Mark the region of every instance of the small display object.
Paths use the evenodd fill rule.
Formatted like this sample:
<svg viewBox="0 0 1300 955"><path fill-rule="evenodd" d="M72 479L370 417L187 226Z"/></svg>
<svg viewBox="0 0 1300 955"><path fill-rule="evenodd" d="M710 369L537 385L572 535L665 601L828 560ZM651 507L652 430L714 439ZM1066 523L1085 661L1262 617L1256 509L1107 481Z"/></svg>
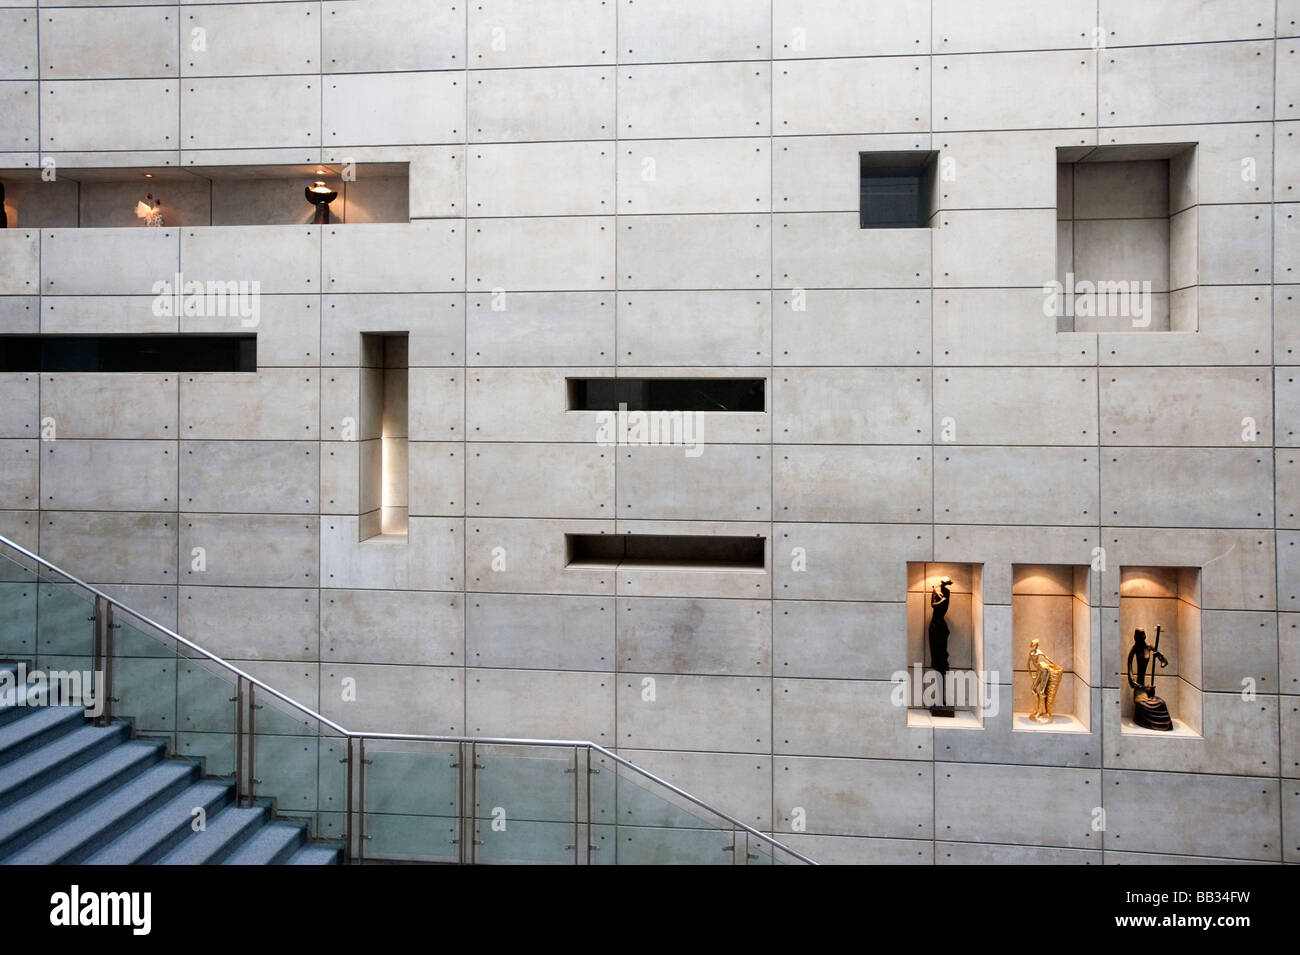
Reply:
<svg viewBox="0 0 1300 955"><path fill-rule="evenodd" d="M1156 660L1162 668L1168 665L1167 658L1158 651L1161 627L1157 625L1155 645L1148 645L1145 630L1137 627L1134 633L1134 645L1127 658L1126 673L1129 684L1134 692L1134 703L1133 718L1136 725L1152 730L1163 731L1173 731L1173 724L1166 703L1155 694L1155 667L1151 664ZM1150 684L1147 683L1148 669L1150 669Z"/></svg>
<svg viewBox="0 0 1300 955"><path fill-rule="evenodd" d="M145 225L149 227L162 227L164 223L161 200L149 194L144 199L138 202L135 211L137 217L145 220Z"/></svg>
<svg viewBox="0 0 1300 955"><path fill-rule="evenodd" d="M1051 661L1040 648L1040 641L1035 637L1030 643L1027 668L1032 677L1031 690L1035 698L1035 709L1028 717L1031 721L1047 724L1052 723L1054 718L1051 709L1054 704L1064 672L1063 668Z"/></svg>
<svg viewBox="0 0 1300 955"><path fill-rule="evenodd" d="M312 224L324 225L330 223L330 215L329 204L337 197L338 193L327 186L323 180L316 180L312 187L306 187L304 191L306 199L315 207L315 213Z"/></svg>
<svg viewBox="0 0 1300 955"><path fill-rule="evenodd" d="M949 629L945 619L951 603L950 596L952 581L948 576L943 576L931 592L930 599L932 614L928 635L931 663L931 667L938 675L939 703L929 708L932 716L951 718L955 718L955 707L946 703L945 692L946 677L949 667L948 645Z"/></svg>

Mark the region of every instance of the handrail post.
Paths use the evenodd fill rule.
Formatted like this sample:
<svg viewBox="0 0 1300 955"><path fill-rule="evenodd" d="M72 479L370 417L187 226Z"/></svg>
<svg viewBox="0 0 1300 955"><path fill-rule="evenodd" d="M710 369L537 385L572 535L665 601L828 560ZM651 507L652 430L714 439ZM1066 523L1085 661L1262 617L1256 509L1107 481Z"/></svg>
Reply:
<svg viewBox="0 0 1300 955"><path fill-rule="evenodd" d="M456 754L454 766L457 770L456 785L456 814L454 843L456 846L457 864L466 865L466 816L465 812L466 798L466 778L465 774L466 744L462 741L456 744Z"/></svg>
<svg viewBox="0 0 1300 955"><path fill-rule="evenodd" d="M103 704L108 692L104 683L106 671L104 659L104 649L103 628L104 616L103 607L104 599L96 594L94 598L91 621L92 625L93 655L93 670L97 678L95 692L101 704L94 725L105 726L105 710ZM39 585L36 589L38 596L40 590ZM35 576L39 583L39 573Z"/></svg>
<svg viewBox="0 0 1300 955"><path fill-rule="evenodd" d="M245 756L245 732L244 728L245 702L245 680L241 677L236 677L236 695L234 701L236 705L234 752L235 762L236 808L242 808L245 794L247 790L247 780Z"/></svg>
<svg viewBox="0 0 1300 955"><path fill-rule="evenodd" d="M359 738L358 755L358 772L359 780L358 795L359 809L357 822L358 832L357 859L358 864L364 864L366 835L365 830L365 779L366 775L365 736Z"/></svg>
<svg viewBox="0 0 1300 955"><path fill-rule="evenodd" d="M255 717L257 706L255 700L255 686L250 683L248 687L247 698L248 720L248 740L247 773L246 779L248 796L248 808L252 808L254 803L257 780L255 775L256 741Z"/></svg>
<svg viewBox="0 0 1300 955"><path fill-rule="evenodd" d="M470 797L469 812L470 836L469 840L470 860L471 865L476 864L477 848L477 772L478 768L477 759L477 746L476 742L470 742Z"/></svg>
<svg viewBox="0 0 1300 955"><path fill-rule="evenodd" d="M583 748L584 754L584 771L586 795L585 801L586 811L585 842L586 842L585 859L587 865L591 865L593 848L592 839L592 790L591 749L589 745Z"/></svg>
<svg viewBox="0 0 1300 955"><path fill-rule="evenodd" d="M115 702L113 694L114 621L114 609L111 601L105 601L104 626L104 660L105 666L104 675L104 695L102 711L103 725L110 725L113 718L113 703Z"/></svg>
<svg viewBox="0 0 1300 955"><path fill-rule="evenodd" d="M575 746L572 751L573 797L573 865L579 865L579 816L580 812L579 797L579 764L578 753L579 747Z"/></svg>
<svg viewBox="0 0 1300 955"><path fill-rule="evenodd" d="M345 742L346 749L344 761L346 765L346 796L345 837L344 860L345 864L351 864L354 858L353 838L354 830L354 821L353 817L354 809L353 789L354 781L354 741L352 737L346 737Z"/></svg>

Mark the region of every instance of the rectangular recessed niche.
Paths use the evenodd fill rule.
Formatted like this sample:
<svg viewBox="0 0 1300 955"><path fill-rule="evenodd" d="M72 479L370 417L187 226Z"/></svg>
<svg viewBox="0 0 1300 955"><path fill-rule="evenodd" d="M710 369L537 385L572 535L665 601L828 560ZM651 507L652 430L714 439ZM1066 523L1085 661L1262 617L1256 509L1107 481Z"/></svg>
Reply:
<svg viewBox="0 0 1300 955"><path fill-rule="evenodd" d="M1197 331L1197 204L1195 143L1164 144L1058 148L1057 153L1057 294L1045 293L1060 331L1099 332Z"/></svg>
<svg viewBox="0 0 1300 955"><path fill-rule="evenodd" d="M907 657L908 725L940 728L981 729L985 699L982 635L983 631L982 564L909 562L907 566ZM930 596L945 575L951 579L948 610L943 618L949 629L947 641L948 671L943 700L955 709L955 717L932 716L928 708L936 699L938 679L931 653L929 631L934 612ZM998 692L997 682L991 679L991 692Z"/></svg>
<svg viewBox="0 0 1300 955"><path fill-rule="evenodd" d="M1202 696L1203 692L1200 590L1200 568L1160 566L1122 566L1119 617L1120 637L1115 675L1120 694L1121 734L1163 738L1200 737L1202 732ZM1157 696L1165 702L1174 727L1171 732L1140 727L1133 721L1134 691L1130 688L1126 672L1129 655L1134 645L1134 630L1144 629L1148 646L1156 645L1156 627L1160 627L1159 651L1167 658L1168 666L1162 668L1153 660Z"/></svg>
<svg viewBox="0 0 1300 955"><path fill-rule="evenodd" d="M928 228L937 208L935 189L937 152L930 151L860 152L860 229Z"/></svg>
<svg viewBox="0 0 1300 955"><path fill-rule="evenodd" d="M758 536L655 535L622 534L565 534L566 565L599 566L656 566L672 569L761 570L765 568L766 537Z"/></svg>
<svg viewBox="0 0 1300 955"><path fill-rule="evenodd" d="M624 405L628 411L765 412L765 378L615 378L567 378L568 411L617 410Z"/></svg>
<svg viewBox="0 0 1300 955"><path fill-rule="evenodd" d="M155 335L102 335L98 336L54 335L0 335L0 372L107 372L130 373L157 372L256 372L256 335L159 334Z"/></svg>
<svg viewBox="0 0 1300 955"><path fill-rule="evenodd" d="M1017 565L1013 566L1012 595L1013 729L1018 731L1061 732L1088 732L1091 722L1092 676L1090 582L1090 567L1086 565ZM1029 668L1030 642L1035 639L1039 640L1039 650L1062 671L1050 709L1053 719L1048 723L1030 720L1037 704L1032 683L1037 673Z"/></svg>
<svg viewBox="0 0 1300 955"><path fill-rule="evenodd" d="M144 219L137 216L137 202L158 206L165 227L312 224L316 211L303 192L319 180L338 196L328 204L332 224L409 222L409 162L161 167L109 167L81 168L58 166L56 179L44 182L41 168L0 169L0 182L5 186L5 205L9 228L66 228L147 227Z"/></svg>
<svg viewBox="0 0 1300 955"><path fill-rule="evenodd" d="M360 381L360 422L358 436L360 443L360 538L364 540L382 537L405 540L408 526L408 356L409 332L395 333L362 333Z"/></svg>

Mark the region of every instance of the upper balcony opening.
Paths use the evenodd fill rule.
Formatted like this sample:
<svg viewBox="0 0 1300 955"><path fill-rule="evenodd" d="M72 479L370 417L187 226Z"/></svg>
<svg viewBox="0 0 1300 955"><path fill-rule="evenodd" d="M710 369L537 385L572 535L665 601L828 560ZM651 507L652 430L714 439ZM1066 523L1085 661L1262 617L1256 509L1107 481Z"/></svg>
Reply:
<svg viewBox="0 0 1300 955"><path fill-rule="evenodd" d="M321 182L317 196L335 195L327 204L330 224L409 222L409 163L393 163L162 167L68 168L0 170L0 183L4 188L4 208L9 228L71 228L284 225L310 224L318 220L318 208L305 193Z"/></svg>
<svg viewBox="0 0 1300 955"><path fill-rule="evenodd" d="M860 152L860 229L928 228L937 208L934 194L937 153L932 151Z"/></svg>

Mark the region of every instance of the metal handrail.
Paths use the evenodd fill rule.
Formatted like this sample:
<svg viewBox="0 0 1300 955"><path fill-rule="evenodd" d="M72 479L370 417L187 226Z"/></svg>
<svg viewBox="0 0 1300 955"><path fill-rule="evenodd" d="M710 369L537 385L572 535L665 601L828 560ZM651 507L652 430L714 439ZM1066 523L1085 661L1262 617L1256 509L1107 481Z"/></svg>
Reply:
<svg viewBox="0 0 1300 955"><path fill-rule="evenodd" d="M770 836L713 807L691 794L590 740L570 740L493 737L445 736L440 735L362 732L350 730L320 714L181 635L68 572L1 534L0 543L57 574L176 642L199 654L232 674L269 693L294 709L328 727L346 739L449 743L472 743L480 745L507 745L584 748L598 752L626 768L665 788L741 830L807 864L817 863Z"/></svg>

